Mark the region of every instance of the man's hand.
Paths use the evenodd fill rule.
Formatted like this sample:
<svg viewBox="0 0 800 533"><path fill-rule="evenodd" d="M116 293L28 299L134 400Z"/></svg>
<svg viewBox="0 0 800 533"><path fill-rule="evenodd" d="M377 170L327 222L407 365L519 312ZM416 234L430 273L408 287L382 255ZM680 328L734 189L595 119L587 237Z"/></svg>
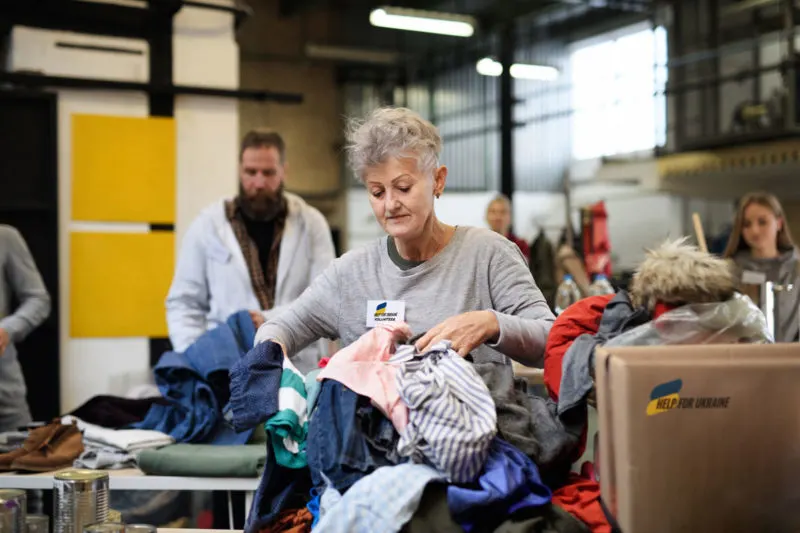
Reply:
<svg viewBox="0 0 800 533"><path fill-rule="evenodd" d="M254 326L256 330L265 323L265 320L262 313L259 311L249 311L249 313L253 322Z"/></svg>
<svg viewBox="0 0 800 533"><path fill-rule="evenodd" d="M443 340L451 340L451 348L464 357L477 347L486 342L495 339L499 336L499 324L494 314L490 311L472 311L449 318L430 330L418 340L415 346L420 353L426 352L436 343Z"/></svg>
<svg viewBox="0 0 800 533"><path fill-rule="evenodd" d="M0 356L2 356L10 343L10 336L8 332L4 329L0 327Z"/></svg>

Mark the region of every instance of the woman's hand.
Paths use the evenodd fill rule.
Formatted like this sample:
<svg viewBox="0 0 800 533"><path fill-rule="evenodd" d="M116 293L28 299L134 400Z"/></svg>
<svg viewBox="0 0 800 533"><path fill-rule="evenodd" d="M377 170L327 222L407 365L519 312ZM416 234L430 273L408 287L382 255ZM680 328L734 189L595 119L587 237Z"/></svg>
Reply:
<svg viewBox="0 0 800 533"><path fill-rule="evenodd" d="M443 340L451 341L451 347L463 357L482 344L488 341L495 340L499 335L499 324L493 312L489 311L472 311L449 318L430 330L416 342L415 346L420 353L426 352L436 343Z"/></svg>

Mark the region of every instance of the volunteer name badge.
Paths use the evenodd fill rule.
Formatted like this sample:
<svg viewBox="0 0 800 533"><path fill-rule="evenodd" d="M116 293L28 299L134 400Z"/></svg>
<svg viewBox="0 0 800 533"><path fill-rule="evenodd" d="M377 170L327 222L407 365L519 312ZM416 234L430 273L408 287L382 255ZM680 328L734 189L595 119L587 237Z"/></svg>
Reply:
<svg viewBox="0 0 800 533"><path fill-rule="evenodd" d="M366 318L366 327L374 327L381 323L400 322L405 320L405 302L401 301L381 300L369 300L367 303Z"/></svg>
<svg viewBox="0 0 800 533"><path fill-rule="evenodd" d="M742 271L742 283L746 284L759 285L764 283L767 281L766 274L762 272L753 271L747 270Z"/></svg>

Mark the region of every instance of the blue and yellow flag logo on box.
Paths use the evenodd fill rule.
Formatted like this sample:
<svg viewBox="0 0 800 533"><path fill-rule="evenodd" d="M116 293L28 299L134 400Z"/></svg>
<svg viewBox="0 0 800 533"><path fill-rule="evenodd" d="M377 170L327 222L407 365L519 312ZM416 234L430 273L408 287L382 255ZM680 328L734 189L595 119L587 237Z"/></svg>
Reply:
<svg viewBox="0 0 800 533"><path fill-rule="evenodd" d="M681 379L677 379L672 381L660 384L652 390L646 412L648 416L666 412L677 407L680 402L680 392L683 384Z"/></svg>
<svg viewBox="0 0 800 533"><path fill-rule="evenodd" d="M728 408L731 400L730 396L680 396L683 385L682 379L675 379L675 380L663 383L654 387L651 393L649 402L646 409L646 414L650 416L673 410L694 409L723 409Z"/></svg>

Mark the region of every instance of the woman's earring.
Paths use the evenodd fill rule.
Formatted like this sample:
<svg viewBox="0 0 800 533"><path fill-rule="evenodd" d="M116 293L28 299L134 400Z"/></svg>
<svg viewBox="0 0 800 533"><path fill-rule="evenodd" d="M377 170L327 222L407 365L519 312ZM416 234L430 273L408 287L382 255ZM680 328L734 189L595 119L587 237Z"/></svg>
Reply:
<svg viewBox="0 0 800 533"><path fill-rule="evenodd" d="M435 196L438 200L440 197L440 193L436 193Z"/></svg>

